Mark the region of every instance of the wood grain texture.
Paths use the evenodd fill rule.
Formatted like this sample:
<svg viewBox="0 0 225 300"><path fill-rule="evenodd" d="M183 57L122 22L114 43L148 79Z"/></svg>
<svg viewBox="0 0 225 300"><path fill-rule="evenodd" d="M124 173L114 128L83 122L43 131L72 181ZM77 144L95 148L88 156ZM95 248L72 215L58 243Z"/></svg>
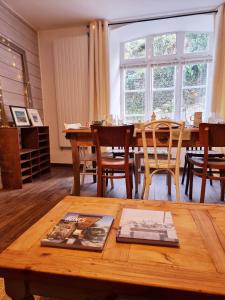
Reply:
<svg viewBox="0 0 225 300"><path fill-rule="evenodd" d="M25 50L28 64L28 70L32 91L34 93L33 98L39 99L38 103L34 101L34 108L39 109L41 117L43 117L42 96L41 92L40 69L37 32L31 28L12 12L0 0L0 36L10 40L21 48ZM0 85L2 86L3 94L3 100L5 104L5 108L8 119L12 121L11 113L8 108L8 105L25 106L24 88L22 82L21 59L14 51L10 51L7 47L0 45ZM15 97L9 97L9 93L15 94Z"/></svg>
<svg viewBox="0 0 225 300"><path fill-rule="evenodd" d="M38 292L42 282L51 282L63 286L67 281L67 286L79 282L80 289L88 284L96 289L100 288L106 290L113 286L116 293L125 292L124 287L129 294L129 288L138 295L149 292L152 287L163 289L168 289L225 296L225 273L223 269L217 270L217 265L215 265L212 251L217 251L217 247L220 247L220 238L212 227L207 226L204 228L200 225L204 222L213 222L211 211L215 217L222 212L225 214L225 207L221 205L206 205L164 202L160 201L137 201L105 198L83 197L76 197L68 196L60 202L47 214L29 229L0 255L0 275L10 280L15 279L30 282L34 292ZM83 213L91 213L110 214L114 216L115 220L104 250L101 254L86 251L40 247L40 240L59 219L68 211L75 211ZM180 248L173 248L128 244L116 244L115 236L119 223L119 215L124 207L171 211L180 241ZM208 235L209 241L216 241L214 248L203 237ZM38 282L39 286L34 288L33 282ZM196 223L196 214L200 221ZM221 229L220 235L224 235ZM221 252L223 259L225 254ZM220 223L216 223L219 228Z"/></svg>

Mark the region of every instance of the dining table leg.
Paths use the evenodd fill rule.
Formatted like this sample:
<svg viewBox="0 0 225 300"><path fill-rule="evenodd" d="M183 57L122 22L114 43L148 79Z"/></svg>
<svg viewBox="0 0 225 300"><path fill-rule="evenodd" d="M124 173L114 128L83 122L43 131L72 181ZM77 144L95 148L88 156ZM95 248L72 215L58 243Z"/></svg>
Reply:
<svg viewBox="0 0 225 300"><path fill-rule="evenodd" d="M73 169L73 173L74 181L72 191L72 195L80 196L80 163L79 148L76 139L70 139L72 150Z"/></svg>

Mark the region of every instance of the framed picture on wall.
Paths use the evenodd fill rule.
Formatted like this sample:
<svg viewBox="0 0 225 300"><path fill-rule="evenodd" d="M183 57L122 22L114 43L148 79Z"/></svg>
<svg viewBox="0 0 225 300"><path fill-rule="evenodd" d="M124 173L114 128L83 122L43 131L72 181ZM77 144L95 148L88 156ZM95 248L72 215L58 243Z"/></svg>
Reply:
<svg viewBox="0 0 225 300"><path fill-rule="evenodd" d="M34 109L27 109L27 112L32 125L35 126L43 126L43 125L42 121L38 112L38 110Z"/></svg>
<svg viewBox="0 0 225 300"><path fill-rule="evenodd" d="M17 127L25 127L30 126L30 124L26 109L25 107L14 106L10 106L9 105L12 116L14 122Z"/></svg>

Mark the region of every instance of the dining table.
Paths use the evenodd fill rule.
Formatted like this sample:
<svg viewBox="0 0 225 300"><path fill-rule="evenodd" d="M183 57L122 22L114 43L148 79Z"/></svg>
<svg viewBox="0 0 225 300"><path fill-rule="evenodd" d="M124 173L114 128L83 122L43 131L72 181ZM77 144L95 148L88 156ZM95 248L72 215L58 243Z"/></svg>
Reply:
<svg viewBox="0 0 225 300"><path fill-rule="evenodd" d="M74 179L73 186L71 194L78 196L80 195L80 162L79 147L93 147L94 144L90 127L83 127L79 129L68 129L63 131L65 134L65 138L69 140L71 145L72 152L73 174ZM185 128L183 134L182 147L197 147L201 146L199 138L199 129L194 127L188 127L190 128ZM168 143L168 130L164 129L160 129L158 134L156 138L157 138L157 145L160 147L166 147ZM130 147L142 147L142 141L141 130L135 127L134 135L130 143ZM153 139L151 130L146 130L147 146L153 146ZM172 144L176 145L177 141L178 140L174 139ZM110 147L112 145L106 145Z"/></svg>

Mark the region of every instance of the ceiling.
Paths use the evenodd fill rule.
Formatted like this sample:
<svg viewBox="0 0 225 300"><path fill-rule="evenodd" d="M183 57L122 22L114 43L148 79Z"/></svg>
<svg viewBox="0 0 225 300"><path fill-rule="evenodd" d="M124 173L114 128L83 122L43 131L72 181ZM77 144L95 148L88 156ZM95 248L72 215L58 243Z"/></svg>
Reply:
<svg viewBox="0 0 225 300"><path fill-rule="evenodd" d="M2 0L7 6L20 16L33 27L38 30L49 29L89 23L92 20L98 18L104 18L110 21L126 20L130 19L148 17L156 15L162 15L207 9L213 9L225 1L223 0L190 0L186 1L178 0Z"/></svg>

